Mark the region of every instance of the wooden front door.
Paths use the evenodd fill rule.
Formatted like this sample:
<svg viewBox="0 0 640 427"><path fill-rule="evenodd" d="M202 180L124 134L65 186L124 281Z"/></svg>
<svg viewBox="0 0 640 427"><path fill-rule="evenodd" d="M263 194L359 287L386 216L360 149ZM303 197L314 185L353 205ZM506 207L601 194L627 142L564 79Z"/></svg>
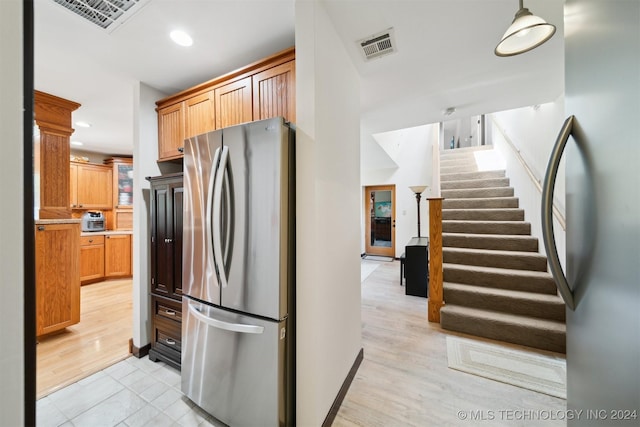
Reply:
<svg viewBox="0 0 640 427"><path fill-rule="evenodd" d="M387 185L385 186L369 186L365 187L365 219L365 252L369 255L377 255L382 256L395 257L395 185Z"/></svg>

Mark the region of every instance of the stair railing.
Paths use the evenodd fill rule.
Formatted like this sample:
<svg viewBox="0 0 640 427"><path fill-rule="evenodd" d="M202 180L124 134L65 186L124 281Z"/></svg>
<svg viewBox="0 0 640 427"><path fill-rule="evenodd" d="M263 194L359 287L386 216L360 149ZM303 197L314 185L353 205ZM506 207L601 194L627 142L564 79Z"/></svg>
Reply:
<svg viewBox="0 0 640 427"><path fill-rule="evenodd" d="M574 294L568 283L560 262L556 246L552 219L553 207L553 197L557 173L561 158L568 139L572 134L575 117L572 115L566 119L559 133L551 153L542 189L542 203L541 208L543 241L547 253L550 270L559 292L565 303L571 310L575 310Z"/></svg>
<svg viewBox="0 0 640 427"><path fill-rule="evenodd" d="M491 117L492 122L497 130L498 130L507 144L511 149L531 180L538 191L542 194L542 189L541 180L538 178L522 155L520 151L505 132L495 118ZM560 210L554 205L552 205L553 213L563 230L566 230L566 219Z"/></svg>

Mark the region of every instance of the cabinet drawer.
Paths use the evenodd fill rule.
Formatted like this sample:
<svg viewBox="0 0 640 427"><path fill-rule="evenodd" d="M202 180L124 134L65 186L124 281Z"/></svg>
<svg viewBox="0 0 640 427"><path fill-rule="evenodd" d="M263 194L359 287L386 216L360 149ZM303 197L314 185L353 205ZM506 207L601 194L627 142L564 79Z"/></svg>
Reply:
<svg viewBox="0 0 640 427"><path fill-rule="evenodd" d="M174 309L175 308L163 303L162 301L158 301L156 308L156 314L159 316L165 317L168 319L175 320L182 323L182 311Z"/></svg>
<svg viewBox="0 0 640 427"><path fill-rule="evenodd" d="M157 343L162 344L178 352L181 352L181 341L165 333L167 331L157 330Z"/></svg>
<svg viewBox="0 0 640 427"><path fill-rule="evenodd" d="M80 244L81 246L92 245L104 244L104 235L97 235L93 236L81 236L80 239Z"/></svg>
<svg viewBox="0 0 640 427"><path fill-rule="evenodd" d="M173 351L178 357L181 352L181 323L166 319L156 315L154 318L153 324L154 335L153 340L156 346L162 349Z"/></svg>
<svg viewBox="0 0 640 427"><path fill-rule="evenodd" d="M175 301L169 300L162 298L154 298L154 315L155 315L169 319L173 321L181 322L182 320L181 303Z"/></svg>

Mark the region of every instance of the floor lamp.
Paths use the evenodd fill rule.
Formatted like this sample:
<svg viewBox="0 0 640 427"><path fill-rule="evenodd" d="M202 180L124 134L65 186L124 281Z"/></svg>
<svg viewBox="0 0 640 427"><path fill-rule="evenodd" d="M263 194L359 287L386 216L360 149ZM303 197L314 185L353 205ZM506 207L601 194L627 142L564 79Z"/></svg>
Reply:
<svg viewBox="0 0 640 427"><path fill-rule="evenodd" d="M418 237L421 237L420 230L420 206L421 194L426 190L427 186L410 186L409 188L415 193L417 205L417 219Z"/></svg>

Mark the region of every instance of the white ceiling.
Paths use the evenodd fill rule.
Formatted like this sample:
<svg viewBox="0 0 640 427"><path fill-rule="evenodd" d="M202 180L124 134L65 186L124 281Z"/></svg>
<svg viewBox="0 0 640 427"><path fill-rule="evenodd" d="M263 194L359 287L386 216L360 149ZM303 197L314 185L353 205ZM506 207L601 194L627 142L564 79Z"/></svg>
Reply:
<svg viewBox="0 0 640 427"><path fill-rule="evenodd" d="M518 6L517 0L322 0L361 78L362 137L364 142L375 133L442 121L444 108L455 107L457 111L449 119L552 101L562 94L564 86L563 2L556 0L528 0L524 6L558 27L556 35L543 46L517 57L499 58L493 54L493 49L513 18ZM225 73L295 44L294 30L295 0L149 0L123 24L113 31L105 31L63 8L51 0L35 0L35 88L83 104L74 114L74 119L93 123L89 130L77 127L72 139L82 141L84 150L113 154L131 154L133 141L133 94L135 82L140 81L170 94ZM365 63L356 45L357 40L390 27L394 28L397 52ZM183 48L172 43L167 34L177 28L186 30L195 38L193 47Z"/></svg>

